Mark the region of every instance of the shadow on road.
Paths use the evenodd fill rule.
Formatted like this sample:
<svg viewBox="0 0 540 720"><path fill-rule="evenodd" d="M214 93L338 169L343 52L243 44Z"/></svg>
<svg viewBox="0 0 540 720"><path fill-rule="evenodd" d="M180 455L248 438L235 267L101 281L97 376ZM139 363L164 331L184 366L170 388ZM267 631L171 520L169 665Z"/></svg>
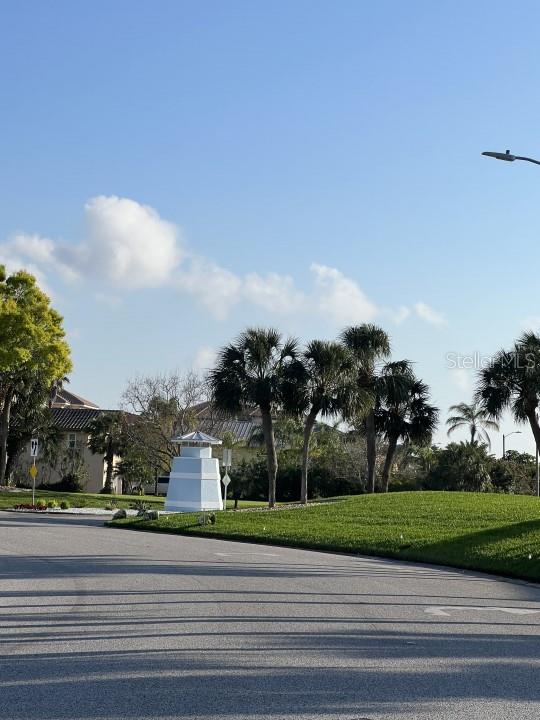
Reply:
<svg viewBox="0 0 540 720"><path fill-rule="evenodd" d="M337 645L318 635L311 639L311 645L328 649L326 667L301 667L273 665L274 651L265 646L239 651L166 652L158 650L120 651L93 654L77 652L26 655L21 662L6 657L0 660L2 675L2 705L9 708L10 720L86 718L256 717L262 715L275 718L298 717L300 711L313 717L356 717L374 712L406 712L413 718L419 708L437 707L437 703L458 700L521 701L526 686L528 701L540 701L540 688L531 682L531 667L525 663L516 663L515 657L503 657L486 664L441 668L436 663L420 674L414 667L411 653L411 668L392 666L392 657L380 653L381 643L390 642L393 648L404 638L394 633L391 638L364 638L349 639L349 649L357 642L357 653L366 645L379 660L371 667L341 666L342 641ZM421 637L422 649L428 650L431 638ZM259 653L265 653L266 663L258 662ZM485 642L497 643L497 637L490 636ZM505 684L496 680L502 676L506 678Z"/></svg>
<svg viewBox="0 0 540 720"><path fill-rule="evenodd" d="M130 541L129 548L140 547L140 553L123 554L121 546L102 553L59 553L0 555L0 716L15 720L90 720L200 718L321 718L346 720L402 713L404 717L439 718L449 703L510 703L515 718L536 718L530 705L524 714L524 703L540 703L540 686L535 681L540 664L538 616L436 617L424 613L425 607L449 604L482 606L494 603L484 584L490 579L421 566L350 557L306 555L295 551L282 561L244 557L216 559L157 559L142 541ZM526 603L540 609L540 589L534 586L509 584L507 597L499 594L496 602ZM62 542L72 543L79 525L95 525L96 521L38 518L41 527L58 529ZM6 529L20 533L38 527L34 521L12 522L1 517ZM167 539L168 547L176 548L182 538ZM465 592L451 594L456 581Z"/></svg>

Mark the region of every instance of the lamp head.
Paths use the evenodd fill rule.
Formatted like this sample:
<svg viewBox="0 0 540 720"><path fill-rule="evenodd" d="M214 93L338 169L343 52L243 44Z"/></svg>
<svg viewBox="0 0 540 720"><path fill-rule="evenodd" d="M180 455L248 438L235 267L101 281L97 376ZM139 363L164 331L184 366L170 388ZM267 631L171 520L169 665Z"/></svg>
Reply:
<svg viewBox="0 0 540 720"><path fill-rule="evenodd" d="M516 158L516 156L511 154L507 149L505 153L490 151L486 151L482 153L482 155L495 158L495 159L507 161L514 161Z"/></svg>

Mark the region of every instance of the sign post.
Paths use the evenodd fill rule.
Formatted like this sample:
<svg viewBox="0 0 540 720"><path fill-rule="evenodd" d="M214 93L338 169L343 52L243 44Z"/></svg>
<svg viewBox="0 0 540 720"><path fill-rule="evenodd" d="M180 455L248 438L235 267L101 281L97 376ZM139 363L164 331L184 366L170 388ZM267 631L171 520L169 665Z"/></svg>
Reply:
<svg viewBox="0 0 540 720"><path fill-rule="evenodd" d="M227 472L222 479L222 482L224 486L223 501L223 507L225 511L227 508L227 488L231 480Z"/></svg>
<svg viewBox="0 0 540 720"><path fill-rule="evenodd" d="M227 508L227 488L231 480L228 473L231 467L232 461L232 450L224 447L223 451L223 455L222 464L225 469L225 474L222 480L224 486L223 501L223 507L225 511Z"/></svg>
<svg viewBox="0 0 540 720"><path fill-rule="evenodd" d="M33 459L33 463L30 468L29 472L32 478L33 483L32 488L32 505L35 506L35 480L37 475L36 458L38 454L39 450L39 440L36 438L32 438L30 446L30 454Z"/></svg>

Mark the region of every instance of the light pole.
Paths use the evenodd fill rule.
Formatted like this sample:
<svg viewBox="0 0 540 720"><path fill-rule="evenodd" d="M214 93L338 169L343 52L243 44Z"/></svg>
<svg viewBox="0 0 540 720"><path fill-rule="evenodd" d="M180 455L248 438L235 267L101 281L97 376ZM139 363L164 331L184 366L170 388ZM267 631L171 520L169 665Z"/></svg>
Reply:
<svg viewBox="0 0 540 720"><path fill-rule="evenodd" d="M536 445L536 497L540 497L540 466L538 462L538 445L535 440L534 444ZM538 409L536 412L536 422L538 422Z"/></svg>
<svg viewBox="0 0 540 720"><path fill-rule="evenodd" d="M502 458L505 459L505 439L510 436L514 434L521 434L521 431L517 430L519 431L514 431L510 433L506 434L503 434L502 439L503 437L503 453Z"/></svg>
<svg viewBox="0 0 540 720"><path fill-rule="evenodd" d="M516 160L520 160L530 162L534 164L540 165L540 161L524 156L517 156L512 154L507 149L505 153L493 151L486 151L482 152L482 155L494 158L494 159L512 162ZM540 473L539 450L535 441L536 449L536 475L537 497L540 497ZM510 433L505 436L503 433L503 460L505 457L505 438L515 433ZM513 431L517 434L521 434L521 431Z"/></svg>
<svg viewBox="0 0 540 720"><path fill-rule="evenodd" d="M540 497L540 467L538 464L538 444L536 447L536 497Z"/></svg>
<svg viewBox="0 0 540 720"><path fill-rule="evenodd" d="M528 161L535 164L540 165L540 161L528 157L522 156L518 156L511 154L509 150L505 150L507 151L504 153L492 151L488 151L482 152L482 155L494 158L500 160L512 162L516 160Z"/></svg>

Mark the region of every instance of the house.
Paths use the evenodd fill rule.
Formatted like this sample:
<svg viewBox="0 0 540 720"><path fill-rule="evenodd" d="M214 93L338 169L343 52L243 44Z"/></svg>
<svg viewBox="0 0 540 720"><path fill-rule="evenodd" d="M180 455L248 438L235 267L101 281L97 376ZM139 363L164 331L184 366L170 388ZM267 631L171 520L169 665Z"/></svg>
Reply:
<svg viewBox="0 0 540 720"><path fill-rule="evenodd" d="M234 439L234 443L239 449L248 450L263 447L262 420L260 408L246 408L241 412L232 417L221 411L216 409L209 400L195 405L191 409L194 427L206 433L222 439L225 434L230 434ZM322 422L316 422L313 430L314 434L327 427L327 423ZM287 416L276 414L273 418L274 423ZM334 428L341 435L345 434L338 428ZM275 439L279 447L279 438Z"/></svg>
<svg viewBox="0 0 540 720"><path fill-rule="evenodd" d="M203 432L221 438L227 433L232 435L237 443L248 446L252 440L254 435L259 435L262 427L262 418L259 408L246 409L241 413L232 418L221 411L216 409L210 401L205 401L193 406L191 410L194 426Z"/></svg>
<svg viewBox="0 0 540 720"><path fill-rule="evenodd" d="M106 469L106 465L103 454L94 454L88 447L88 430L90 423L102 414L109 411L102 409L97 405L69 391L64 389L57 391L51 402L51 410L54 426L61 434L60 447L54 463L47 462L39 452L36 464L38 468L37 484L42 483L53 484L59 482L65 472L69 469L70 459L83 465L86 477L86 491L92 493L98 493L104 488ZM117 493L121 493L121 479L114 478L113 483ZM30 445L25 455L25 462L30 466Z"/></svg>

